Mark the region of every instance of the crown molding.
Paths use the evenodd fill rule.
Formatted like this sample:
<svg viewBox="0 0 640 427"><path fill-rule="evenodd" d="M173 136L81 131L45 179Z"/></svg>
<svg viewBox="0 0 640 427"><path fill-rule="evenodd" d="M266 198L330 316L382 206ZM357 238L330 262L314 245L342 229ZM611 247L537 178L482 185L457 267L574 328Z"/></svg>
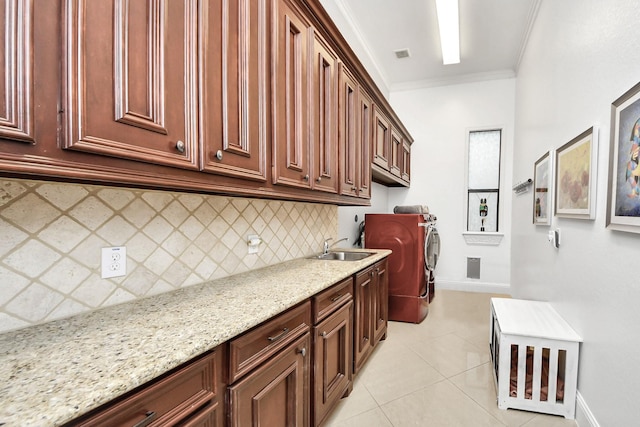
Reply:
<svg viewBox="0 0 640 427"><path fill-rule="evenodd" d="M415 81L406 82L394 84L390 87L390 91L393 92L409 91L413 90L443 86L454 85L493 80L497 80L515 78L517 73L514 70L508 69L481 73L477 73L453 76L448 76L439 78Z"/></svg>

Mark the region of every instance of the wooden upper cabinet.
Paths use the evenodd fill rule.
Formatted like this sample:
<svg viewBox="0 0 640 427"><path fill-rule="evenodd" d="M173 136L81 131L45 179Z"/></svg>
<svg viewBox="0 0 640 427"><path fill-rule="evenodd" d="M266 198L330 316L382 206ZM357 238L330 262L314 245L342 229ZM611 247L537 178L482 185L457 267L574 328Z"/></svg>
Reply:
<svg viewBox="0 0 640 427"><path fill-rule="evenodd" d="M390 154L390 148L391 128L389 119L381 112L379 108L374 108L374 127L373 131L374 135L373 140L373 163L381 167L386 170L389 170Z"/></svg>
<svg viewBox="0 0 640 427"><path fill-rule="evenodd" d="M359 174L360 168L358 140L358 116L359 112L358 97L358 85L355 79L349 70L342 63L340 69L339 112L340 134L339 134L341 185L341 194L345 195L358 196Z"/></svg>
<svg viewBox="0 0 640 427"><path fill-rule="evenodd" d="M312 86L309 106L311 119L310 124L311 143L312 189L334 193L338 193L338 134L337 89L337 77L338 57L318 32L313 31L313 47L311 65Z"/></svg>
<svg viewBox="0 0 640 427"><path fill-rule="evenodd" d="M65 0L63 28L64 36L63 68L64 148L189 169L197 169L198 135L197 105L198 85L197 73L198 65L197 22L198 24L198 0L179 1L112 0L95 1Z"/></svg>
<svg viewBox="0 0 640 427"><path fill-rule="evenodd" d="M372 139L373 131L372 127L373 119L373 103L369 95L368 95L361 86L358 101L359 106L358 141L358 147L360 148L359 159L359 174L358 197L369 199L371 196L371 159Z"/></svg>
<svg viewBox="0 0 640 427"><path fill-rule="evenodd" d="M2 74L0 81L0 96L3 101L0 105L0 138L29 143L35 143L34 126L34 90L33 67L33 2L26 0L3 1L0 10L0 22L2 26L0 36L4 54L0 55L0 70Z"/></svg>
<svg viewBox="0 0 640 427"><path fill-rule="evenodd" d="M201 102L202 167L205 171L259 181L267 181L267 148L271 137L268 126L269 108L269 84L268 75L270 52L270 2L266 0L222 0L214 2L203 2L201 41L204 45L201 60L205 95Z"/></svg>
<svg viewBox="0 0 640 427"><path fill-rule="evenodd" d="M395 176L400 177L401 175L401 164L403 156L403 141L402 136L399 132L392 128L391 135L391 146L389 167L389 171Z"/></svg>
<svg viewBox="0 0 640 427"><path fill-rule="evenodd" d="M272 47L273 73L272 77L273 87L272 101L273 131L273 170L272 179L273 183L303 188L311 188L309 129L309 47L310 35L312 31L311 25L303 13L290 0L278 0L273 22Z"/></svg>
<svg viewBox="0 0 640 427"><path fill-rule="evenodd" d="M402 166L401 173L401 177L405 182L410 182L411 160L411 144L404 140L402 150L402 160L401 164Z"/></svg>
<svg viewBox="0 0 640 427"><path fill-rule="evenodd" d="M373 104L370 97L366 92L357 82L354 76L342 63L340 68L339 111L340 134L339 138L341 185L341 194L368 199L370 198L371 164L370 152L371 148Z"/></svg>

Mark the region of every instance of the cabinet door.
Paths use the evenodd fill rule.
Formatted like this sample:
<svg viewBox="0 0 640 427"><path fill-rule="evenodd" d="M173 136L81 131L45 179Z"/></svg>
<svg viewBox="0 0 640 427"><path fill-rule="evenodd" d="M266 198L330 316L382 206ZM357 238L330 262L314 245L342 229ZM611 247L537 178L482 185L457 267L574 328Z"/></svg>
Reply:
<svg viewBox="0 0 640 427"><path fill-rule="evenodd" d="M311 26L301 11L288 0L277 0L277 7L273 22L272 46L273 70L273 101L272 105L273 129L273 183L303 188L311 188L309 149L310 145L309 140L309 61L308 57Z"/></svg>
<svg viewBox="0 0 640 427"><path fill-rule="evenodd" d="M402 156L402 160L401 164L402 166L401 177L405 182L410 182L411 158L411 145L406 141L404 141L403 144Z"/></svg>
<svg viewBox="0 0 640 427"><path fill-rule="evenodd" d="M358 86L352 74L341 64L340 70L339 107L339 111L340 133L339 137L341 176L341 194L353 196L358 196L358 186L360 167L359 151L357 136L358 138Z"/></svg>
<svg viewBox="0 0 640 427"><path fill-rule="evenodd" d="M379 109L374 107L374 120L373 159L373 163L388 171L389 170L390 156L390 147L391 129L389 120L382 113Z"/></svg>
<svg viewBox="0 0 640 427"><path fill-rule="evenodd" d="M2 101L0 105L0 137L20 142L33 143L35 139L34 128L34 96L33 43L33 2L27 0L7 1L0 8L0 41L4 49L0 59L1 63L0 68L0 97Z"/></svg>
<svg viewBox="0 0 640 427"><path fill-rule="evenodd" d="M358 136L358 147L360 148L359 159L360 171L359 176L358 197L369 199L371 196L371 160L373 111L373 102L367 93L360 87L359 100L359 113Z"/></svg>
<svg viewBox="0 0 640 427"><path fill-rule="evenodd" d="M376 264L374 269L375 291L373 306L373 314L372 318L373 322L374 346L382 339L386 336L388 317L388 278L387 259Z"/></svg>
<svg viewBox="0 0 640 427"><path fill-rule="evenodd" d="M111 0L96 1L66 0L64 7L64 82L62 91L65 108L63 148L197 170L197 92L197 27L198 9L196 0L180 1Z"/></svg>
<svg viewBox="0 0 640 427"><path fill-rule="evenodd" d="M320 35L314 31L313 43L313 52L311 64L312 68L312 96L310 101L311 119L311 137L312 189L336 194L338 190L338 143L336 79L338 62L337 56Z"/></svg>
<svg viewBox="0 0 640 427"><path fill-rule="evenodd" d="M394 129L392 129L391 134L391 153L389 166L389 170L394 176L401 177L401 163L403 156L402 149L403 151L403 142L401 134Z"/></svg>
<svg viewBox="0 0 640 427"><path fill-rule="evenodd" d="M223 0L215 2L203 2L201 41L203 45L202 63L203 67L204 96L201 105L203 146L202 151L202 167L204 171L266 182L266 167L267 145L270 140L268 129L269 97L268 63L270 56L269 45L270 3L266 0Z"/></svg>
<svg viewBox="0 0 640 427"><path fill-rule="evenodd" d="M374 338L373 331L372 315L373 311L372 302L375 294L373 268L371 267L357 273L356 278L355 290L354 339L354 374L358 372L371 352Z"/></svg>
<svg viewBox="0 0 640 427"><path fill-rule="evenodd" d="M238 382L229 387L229 416L231 426L243 427L248 426L305 426L309 424L310 397L309 386L309 362L310 336L308 332L302 336L275 356Z"/></svg>
<svg viewBox="0 0 640 427"><path fill-rule="evenodd" d="M314 425L320 425L336 404L351 386L352 349L353 345L352 336L352 313L353 301L349 302L314 328L315 345L314 370Z"/></svg>

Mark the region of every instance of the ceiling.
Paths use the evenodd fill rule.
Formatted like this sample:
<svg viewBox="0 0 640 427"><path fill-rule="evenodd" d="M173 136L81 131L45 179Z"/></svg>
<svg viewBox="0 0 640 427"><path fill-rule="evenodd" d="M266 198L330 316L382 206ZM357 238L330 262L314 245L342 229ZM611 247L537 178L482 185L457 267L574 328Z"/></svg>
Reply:
<svg viewBox="0 0 640 427"><path fill-rule="evenodd" d="M439 39L435 0L322 0L323 4L338 26L347 25L351 33L363 46L373 65L389 90L399 90L422 86L434 86L498 78L512 77L516 75L520 59L541 0L459 0L461 63L452 65L443 65ZM393 51L409 48L410 58L398 59Z"/></svg>

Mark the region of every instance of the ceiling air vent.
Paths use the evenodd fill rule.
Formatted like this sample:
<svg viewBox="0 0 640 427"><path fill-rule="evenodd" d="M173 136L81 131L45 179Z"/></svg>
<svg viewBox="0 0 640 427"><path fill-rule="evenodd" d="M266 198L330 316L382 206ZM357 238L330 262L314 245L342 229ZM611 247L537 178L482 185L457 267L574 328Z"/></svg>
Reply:
<svg viewBox="0 0 640 427"><path fill-rule="evenodd" d="M402 49L394 51L395 54L398 59L401 59L410 57L410 53L409 49Z"/></svg>

